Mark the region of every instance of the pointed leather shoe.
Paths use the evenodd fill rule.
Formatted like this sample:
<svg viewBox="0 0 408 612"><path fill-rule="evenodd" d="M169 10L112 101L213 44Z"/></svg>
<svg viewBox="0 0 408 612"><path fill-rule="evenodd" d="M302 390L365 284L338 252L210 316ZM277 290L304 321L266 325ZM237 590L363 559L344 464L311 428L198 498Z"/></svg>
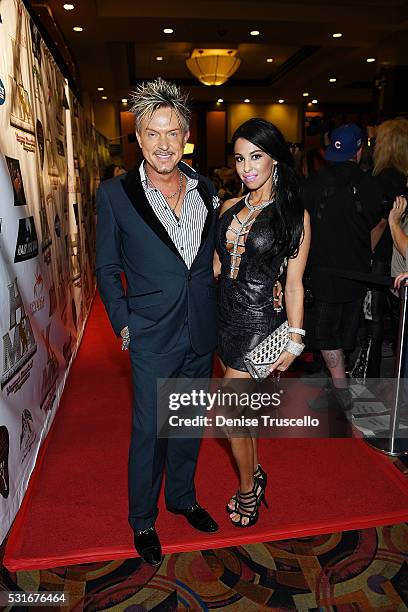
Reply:
<svg viewBox="0 0 408 612"><path fill-rule="evenodd" d="M168 508L169 512L176 514L180 514L184 516L190 524L191 526L200 531L205 532L216 532L218 529L218 525L212 518L208 512L197 503L195 505L182 509Z"/></svg>
<svg viewBox="0 0 408 612"><path fill-rule="evenodd" d="M160 540L154 527L151 527L145 530L134 531L134 543L136 551L137 551L142 559L147 563L153 566L157 566L161 564L163 558L162 555Z"/></svg>

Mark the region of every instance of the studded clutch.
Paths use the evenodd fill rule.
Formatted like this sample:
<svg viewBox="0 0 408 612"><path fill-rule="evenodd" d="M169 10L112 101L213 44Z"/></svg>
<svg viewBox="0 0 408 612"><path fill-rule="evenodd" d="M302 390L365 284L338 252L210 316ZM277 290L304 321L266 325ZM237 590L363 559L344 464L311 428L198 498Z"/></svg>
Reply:
<svg viewBox="0 0 408 612"><path fill-rule="evenodd" d="M254 379L261 380L267 378L270 374L270 365L277 360L287 344L289 339L289 326L287 320L275 330L255 347L244 356L244 362L248 371Z"/></svg>

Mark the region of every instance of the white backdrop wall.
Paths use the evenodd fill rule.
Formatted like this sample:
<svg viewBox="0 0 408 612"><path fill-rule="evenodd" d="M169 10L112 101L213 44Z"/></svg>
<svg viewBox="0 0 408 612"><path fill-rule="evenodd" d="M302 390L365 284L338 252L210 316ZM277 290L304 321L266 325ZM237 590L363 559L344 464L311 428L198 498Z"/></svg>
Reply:
<svg viewBox="0 0 408 612"><path fill-rule="evenodd" d="M78 346L94 292L95 191L99 180L99 169L109 158L107 144L88 121L20 0L2 0L0 4L0 542L4 539L20 506L42 442L55 416L69 368Z"/></svg>

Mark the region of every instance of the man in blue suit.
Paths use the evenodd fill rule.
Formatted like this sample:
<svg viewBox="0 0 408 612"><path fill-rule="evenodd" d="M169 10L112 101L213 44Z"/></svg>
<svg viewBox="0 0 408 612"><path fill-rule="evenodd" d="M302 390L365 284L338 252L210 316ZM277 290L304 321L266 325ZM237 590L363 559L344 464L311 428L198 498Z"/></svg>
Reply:
<svg viewBox="0 0 408 612"><path fill-rule="evenodd" d="M132 109L136 119L136 134L144 159L140 167L101 184L97 197L98 216L96 269L98 288L115 333L122 338L122 348L130 348L134 395L133 406L133 422L129 458L129 521L134 531L135 547L144 561L157 566L162 559L160 542L154 526L158 511L157 504L164 468L166 471L165 494L166 507L171 512L184 515L193 527L206 532L216 531L218 526L205 509L197 503L194 485L194 477L200 440L180 438L159 439L156 430L157 406L156 382L158 378L205 378L211 376L212 354L216 344L216 300L212 264L218 201L213 184L180 160L189 135L189 111L186 98L175 85L158 78L137 88L133 95ZM126 275L127 285L126 292L121 281L121 272Z"/></svg>

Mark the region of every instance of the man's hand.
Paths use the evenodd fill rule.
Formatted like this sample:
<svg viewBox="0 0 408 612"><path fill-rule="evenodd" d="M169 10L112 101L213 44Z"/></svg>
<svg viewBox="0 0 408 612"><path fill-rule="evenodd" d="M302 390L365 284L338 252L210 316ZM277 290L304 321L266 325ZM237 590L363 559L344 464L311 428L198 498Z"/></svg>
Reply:
<svg viewBox="0 0 408 612"><path fill-rule="evenodd" d="M395 289L399 289L401 285L401 282L408 279L408 272L404 273L403 273L397 276L394 281L394 287Z"/></svg>

